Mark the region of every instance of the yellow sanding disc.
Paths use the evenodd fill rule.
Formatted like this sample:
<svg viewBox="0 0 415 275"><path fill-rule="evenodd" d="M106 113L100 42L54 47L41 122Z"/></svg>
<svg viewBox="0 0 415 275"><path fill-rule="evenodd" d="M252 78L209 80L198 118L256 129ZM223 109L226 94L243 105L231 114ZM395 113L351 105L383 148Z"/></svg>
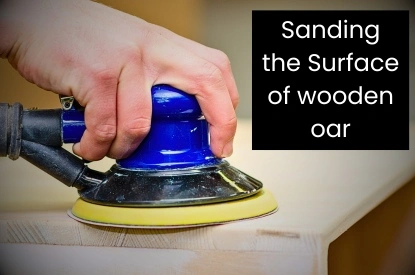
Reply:
<svg viewBox="0 0 415 275"><path fill-rule="evenodd" d="M200 226L214 224L221 224L244 219L248 219L262 216L270 214L276 211L278 206L271 192L266 190L262 190L255 195L242 199L220 203L192 206L170 207L153 207L139 208L106 206L89 203L79 198L68 212L69 216L81 222L97 225L120 227L147 228L166 228L185 227Z"/></svg>

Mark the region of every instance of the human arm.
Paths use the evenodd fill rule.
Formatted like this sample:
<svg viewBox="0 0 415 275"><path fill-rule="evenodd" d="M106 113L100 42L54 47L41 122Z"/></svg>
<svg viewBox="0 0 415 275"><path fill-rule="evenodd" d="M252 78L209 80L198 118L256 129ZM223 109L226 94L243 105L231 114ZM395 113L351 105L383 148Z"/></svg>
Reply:
<svg viewBox="0 0 415 275"><path fill-rule="evenodd" d="M168 84L182 90L195 95L210 126L211 148L214 154L219 157L226 157L232 155L232 143L236 128L236 116L235 111L238 101L238 94L228 57L222 52L205 46L180 36L164 28L149 23L141 19L92 1L80 0L71 1L59 0L52 1L42 0L25 1L21 0L0 2L0 54L2 58L7 58L25 79L44 89L63 95L74 96L81 105L85 107L85 121L87 129L80 142L74 146L74 152L87 160L98 160L105 156L119 159L127 156L134 151L149 131L151 124L151 104L150 91L152 86L158 84Z"/></svg>

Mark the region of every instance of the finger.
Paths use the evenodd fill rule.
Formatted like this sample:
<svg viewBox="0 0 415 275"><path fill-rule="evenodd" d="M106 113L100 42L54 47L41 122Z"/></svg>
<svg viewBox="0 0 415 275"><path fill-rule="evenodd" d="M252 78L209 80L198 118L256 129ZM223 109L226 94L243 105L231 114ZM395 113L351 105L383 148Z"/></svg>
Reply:
<svg viewBox="0 0 415 275"><path fill-rule="evenodd" d="M103 81L101 84L97 84L89 91L87 98L80 102L81 105L85 106L84 115L86 129L79 143L74 144L73 148L73 152L87 160L92 161L99 160L105 157L116 135L116 89L117 85L116 78Z"/></svg>
<svg viewBox="0 0 415 275"><path fill-rule="evenodd" d="M139 145L148 133L150 129L151 121L152 104L151 97L151 83L147 83L148 78L144 76L141 66L138 62L131 61L122 71L120 75L117 94L117 135L110 148L108 156L112 158L119 159L129 156Z"/></svg>
<svg viewBox="0 0 415 275"><path fill-rule="evenodd" d="M158 75L154 84L169 84L188 93L195 95L206 119L210 125L211 144L210 144L212 152L219 157L226 157L232 155L232 142L235 134L237 121L235 111L231 100L229 96L229 91L220 69L212 63L195 55L190 53L184 48L164 42L165 43L156 43L149 49L150 53L147 55L152 58L144 61L146 63L153 63L152 66L159 67Z"/></svg>
<svg viewBox="0 0 415 275"><path fill-rule="evenodd" d="M167 29L157 25L152 25L153 28L159 33L164 36L168 39L182 47L193 52L196 55L202 58L218 67L221 71L227 87L234 109L236 109L239 102L239 95L233 73L232 74L231 64L229 59L227 55L221 51L208 47L197 42L178 35L175 33Z"/></svg>

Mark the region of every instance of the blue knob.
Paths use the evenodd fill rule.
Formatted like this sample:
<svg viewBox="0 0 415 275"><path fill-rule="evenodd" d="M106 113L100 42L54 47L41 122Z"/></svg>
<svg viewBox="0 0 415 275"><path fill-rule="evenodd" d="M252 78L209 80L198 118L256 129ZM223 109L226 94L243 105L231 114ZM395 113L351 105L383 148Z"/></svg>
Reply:
<svg viewBox="0 0 415 275"><path fill-rule="evenodd" d="M195 97L182 91L168 85L157 85L152 87L152 119L150 132L135 152L127 158L116 160L119 167L131 170L157 170L176 169L216 165L222 161L215 157L210 149L209 142L209 131L207 122L203 116L199 105ZM62 112L62 135L64 143L74 143L79 141L85 129L84 116L82 111L73 108Z"/></svg>

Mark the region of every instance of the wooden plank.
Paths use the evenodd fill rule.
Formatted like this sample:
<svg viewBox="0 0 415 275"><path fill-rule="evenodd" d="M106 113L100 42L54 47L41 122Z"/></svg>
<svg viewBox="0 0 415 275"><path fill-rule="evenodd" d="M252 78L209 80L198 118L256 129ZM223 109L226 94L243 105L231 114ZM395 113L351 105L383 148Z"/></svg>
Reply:
<svg viewBox="0 0 415 275"><path fill-rule="evenodd" d="M309 254L277 254L270 252L262 252L242 253L235 251L228 251L164 249L146 249L110 247L103 249L99 247L93 247L38 245L2 244L0 248L0 253L3 263L0 267L0 274L127 274L147 274L151 275L162 274L201 275L220 274L290 274L295 275L316 274L316 267L313 255Z"/></svg>

